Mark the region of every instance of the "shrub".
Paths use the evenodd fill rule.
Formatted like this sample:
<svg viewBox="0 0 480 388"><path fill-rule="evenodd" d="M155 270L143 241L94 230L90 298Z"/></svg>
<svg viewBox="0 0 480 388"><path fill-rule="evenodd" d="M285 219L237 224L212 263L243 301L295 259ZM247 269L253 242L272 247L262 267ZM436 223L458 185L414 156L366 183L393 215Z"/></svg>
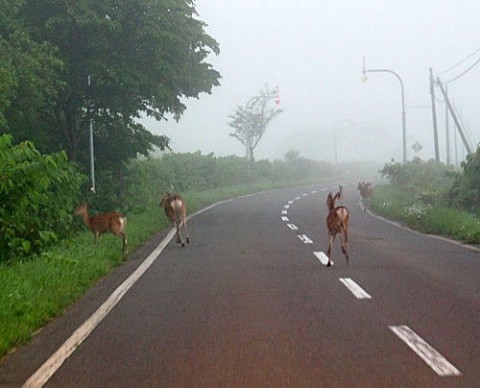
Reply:
<svg viewBox="0 0 480 388"><path fill-rule="evenodd" d="M38 252L44 247L67 235L72 231L73 221L72 211L78 200L79 189L84 179L73 164L69 163L64 152L48 155L42 155L31 142L24 142L12 147L13 138L9 135L2 135L0 141L0 261L8 261L16 257L24 257Z"/></svg>
<svg viewBox="0 0 480 388"><path fill-rule="evenodd" d="M385 177L389 180L393 187L400 191L409 195L413 201L422 203L426 205L437 206L445 203L447 194L454 181L453 168L444 164L436 162L432 160L425 162L418 158L403 164L392 162L386 164L380 172Z"/></svg>

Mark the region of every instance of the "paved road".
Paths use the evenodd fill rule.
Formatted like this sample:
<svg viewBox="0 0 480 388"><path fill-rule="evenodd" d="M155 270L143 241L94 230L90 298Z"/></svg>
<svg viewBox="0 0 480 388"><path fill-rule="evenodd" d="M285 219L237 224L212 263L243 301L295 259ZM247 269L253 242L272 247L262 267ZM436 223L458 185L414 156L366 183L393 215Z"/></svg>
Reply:
<svg viewBox="0 0 480 388"><path fill-rule="evenodd" d="M217 205L190 220L191 245L183 249L171 242L116 305L65 361L46 383L47 387L478 387L480 383L480 258L478 252L444 241L413 233L363 212L358 202L358 192L353 184L346 187L344 203L351 211L350 240L350 263L347 267L338 245L334 252L335 266L327 269L322 263L327 244L325 224L327 190L335 190L335 186L284 189L241 198ZM36 336L32 344L14 353L0 369L0 386L20 387L108 297L144 259L153 246L153 242L137 252L130 262L103 281L75 305Z"/></svg>

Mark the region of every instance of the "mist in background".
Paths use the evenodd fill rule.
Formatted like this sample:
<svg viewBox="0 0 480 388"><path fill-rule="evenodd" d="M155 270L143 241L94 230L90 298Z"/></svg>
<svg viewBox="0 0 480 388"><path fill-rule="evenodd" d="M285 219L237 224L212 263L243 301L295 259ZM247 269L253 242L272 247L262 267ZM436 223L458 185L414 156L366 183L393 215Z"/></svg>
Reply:
<svg viewBox="0 0 480 388"><path fill-rule="evenodd" d="M445 82L460 76L457 80L448 84L449 93L459 113L466 133L475 149L480 139L480 66L473 66L480 57L480 24L478 20L479 6L477 0L427 0L423 1L339 0L332 2L313 0L286 1L282 0L197 0L196 5L199 19L207 24L206 31L220 43L220 56L210 56L209 61L222 75L221 86L214 88L211 95L201 95L200 99L184 100L187 110L177 124L173 118L159 122L146 118L142 122L152 133L169 135L174 152L213 152L216 156L245 155L244 146L228 134L234 131L228 124L237 107L244 104L267 84L272 87L279 86L282 114L273 120L255 151L255 159L283 159L287 151L296 150L304 157L331 162L374 160L382 162L402 160L401 90L398 80L388 73L367 73L368 81L362 82L362 57L366 60L366 69L389 69L399 74L404 82L407 136L407 158L419 157L425 160L435 157L433 136L429 76L429 68ZM440 160L446 162L445 105L438 86L436 90ZM451 163L459 162L466 156L460 137L454 135L454 125L450 121ZM414 153L412 145L417 142L424 148Z"/></svg>

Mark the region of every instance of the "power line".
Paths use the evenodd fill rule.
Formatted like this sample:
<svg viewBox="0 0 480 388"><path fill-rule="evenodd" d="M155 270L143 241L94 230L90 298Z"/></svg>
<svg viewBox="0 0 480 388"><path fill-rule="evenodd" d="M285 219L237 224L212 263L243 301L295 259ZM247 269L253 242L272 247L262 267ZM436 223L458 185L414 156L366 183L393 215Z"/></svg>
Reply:
<svg viewBox="0 0 480 388"><path fill-rule="evenodd" d="M448 72L461 65L472 57L479 52L480 52L480 48L479 48L472 53L465 58L456 64L445 70L439 73L438 76L440 76Z"/></svg>
<svg viewBox="0 0 480 388"><path fill-rule="evenodd" d="M444 84L448 84L457 80L464 75L474 68L476 65L480 63L480 58L478 58L472 65L459 75L455 77L454 78L447 81L443 82Z"/></svg>

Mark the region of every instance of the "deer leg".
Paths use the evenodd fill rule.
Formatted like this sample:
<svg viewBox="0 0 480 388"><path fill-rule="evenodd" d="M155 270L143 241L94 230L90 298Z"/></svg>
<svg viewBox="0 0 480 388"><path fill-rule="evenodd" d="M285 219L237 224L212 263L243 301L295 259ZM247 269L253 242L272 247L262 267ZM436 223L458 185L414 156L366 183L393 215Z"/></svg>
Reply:
<svg viewBox="0 0 480 388"><path fill-rule="evenodd" d="M183 221L183 223L186 237L186 241L188 245L190 241L189 240L189 236L187 226L186 220Z"/></svg>
<svg viewBox="0 0 480 388"><path fill-rule="evenodd" d="M176 232L177 240L177 244L180 244L180 242L183 248L185 245L183 238L181 234L181 222L177 222L175 223L176 227Z"/></svg>
<svg viewBox="0 0 480 388"><path fill-rule="evenodd" d="M341 249L346 258L347 264L349 263L348 246L348 241L347 230L343 228L341 236L342 244Z"/></svg>
<svg viewBox="0 0 480 388"><path fill-rule="evenodd" d="M176 233L176 243L178 244L182 242L181 239L179 227L179 224L177 223L175 223Z"/></svg>
<svg viewBox="0 0 480 388"><path fill-rule="evenodd" d="M127 237L126 233L122 233L121 236L123 245L122 246L122 251L123 253L127 253L128 248L127 247Z"/></svg>
<svg viewBox="0 0 480 388"><path fill-rule="evenodd" d="M331 259L331 253L336 236L336 234L334 235L329 235L329 243L327 251L328 261L326 265L328 267L334 264L332 260Z"/></svg>
<svg viewBox="0 0 480 388"><path fill-rule="evenodd" d="M185 239L187 243L189 243L189 239L185 221L181 221L180 224L180 233L182 233L182 224L183 226L183 231L182 242L182 246L185 246L185 241L184 243Z"/></svg>

